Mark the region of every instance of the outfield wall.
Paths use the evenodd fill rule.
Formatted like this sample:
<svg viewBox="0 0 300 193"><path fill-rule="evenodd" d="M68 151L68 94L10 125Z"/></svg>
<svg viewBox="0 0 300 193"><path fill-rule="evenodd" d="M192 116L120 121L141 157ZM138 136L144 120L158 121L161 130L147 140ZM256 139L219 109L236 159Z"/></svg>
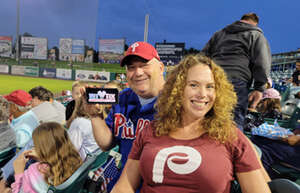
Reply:
<svg viewBox="0 0 300 193"><path fill-rule="evenodd" d="M35 77L50 78L68 80L73 80L90 81L94 82L105 83L116 79L116 73L109 72L103 71L78 70L72 69L50 68L42 68L35 66L26 66L14 65L0 64L0 74L7 74L25 76Z"/></svg>

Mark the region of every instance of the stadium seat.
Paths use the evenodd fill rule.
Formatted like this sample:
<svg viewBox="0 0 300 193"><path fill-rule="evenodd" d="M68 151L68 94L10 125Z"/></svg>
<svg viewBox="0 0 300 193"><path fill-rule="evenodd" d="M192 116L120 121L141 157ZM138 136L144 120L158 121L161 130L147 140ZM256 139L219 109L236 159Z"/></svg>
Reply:
<svg viewBox="0 0 300 193"><path fill-rule="evenodd" d="M1 168L12 158L13 158L16 152L16 147L14 146L15 147L11 147L4 150L0 152L0 168Z"/></svg>
<svg viewBox="0 0 300 193"><path fill-rule="evenodd" d="M298 121L300 118L300 109L299 107L295 107L295 108L289 120L277 120L277 122L281 127L289 129L293 129L296 128L297 123L298 125ZM274 124L275 119L267 118L265 118L264 121L270 124Z"/></svg>
<svg viewBox="0 0 300 193"><path fill-rule="evenodd" d="M262 154L262 152L260 148L256 145L253 143L254 146L258 154L259 158L261 158Z"/></svg>
<svg viewBox="0 0 300 193"><path fill-rule="evenodd" d="M97 155L88 155L85 162L79 167L71 177L67 179L64 183L57 186L50 186L47 191L47 193L84 193L84 185L88 178L88 176L89 172L93 165L93 164L97 157Z"/></svg>
<svg viewBox="0 0 300 193"><path fill-rule="evenodd" d="M116 153L119 149L119 146L115 146L112 150L105 152L101 152L100 154L96 154L88 155L85 162L82 164L70 178L62 184L57 186L50 186L48 189L47 193L75 193L73 192L80 193L88 193L88 191L84 188L88 188L90 187L85 187L85 184L89 178L89 175L91 171L95 171L96 170L104 164L105 164L111 154L111 152L116 151Z"/></svg>
<svg viewBox="0 0 300 193"><path fill-rule="evenodd" d="M275 179L268 183L272 193L300 193L300 186L293 182L287 179Z"/></svg>
<svg viewBox="0 0 300 193"><path fill-rule="evenodd" d="M96 170L104 164L106 163L109 157L111 152L113 151L118 152L119 150L119 146L116 146L109 151L103 152L97 156L91 168L91 171L95 171Z"/></svg>
<svg viewBox="0 0 300 193"><path fill-rule="evenodd" d="M300 186L293 182L287 179L275 179L268 183L270 189L272 193L300 193ZM239 183L236 180L232 182L231 189L230 193L242 193Z"/></svg>
<svg viewBox="0 0 300 193"><path fill-rule="evenodd" d="M294 182L295 182L300 185L300 168L296 168L286 163L282 162L278 163L277 163L271 166L272 170L276 173L278 177L288 179Z"/></svg>
<svg viewBox="0 0 300 193"><path fill-rule="evenodd" d="M282 93L281 96L281 101L280 102L282 107L286 101L287 101L290 94L290 87L286 87L288 88L285 90L286 91Z"/></svg>

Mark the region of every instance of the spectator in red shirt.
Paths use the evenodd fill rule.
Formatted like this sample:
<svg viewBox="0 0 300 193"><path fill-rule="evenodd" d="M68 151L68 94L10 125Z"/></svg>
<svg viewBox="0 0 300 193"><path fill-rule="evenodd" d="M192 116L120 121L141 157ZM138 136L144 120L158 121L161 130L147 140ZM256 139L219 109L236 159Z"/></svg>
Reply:
<svg viewBox="0 0 300 193"><path fill-rule="evenodd" d="M174 193L191 192L204 192L215 193L219 192L230 193L231 182L236 176L241 186L243 192L260 193L270 191L253 147L249 141L237 127L233 120L232 114L237 98L232 85L228 82L224 71L210 59L202 55L187 56L170 74L158 98L156 119L144 131L140 132L133 145L121 177L112 192L134 192L139 187L141 177L143 181L141 189L142 193L170 192Z"/></svg>

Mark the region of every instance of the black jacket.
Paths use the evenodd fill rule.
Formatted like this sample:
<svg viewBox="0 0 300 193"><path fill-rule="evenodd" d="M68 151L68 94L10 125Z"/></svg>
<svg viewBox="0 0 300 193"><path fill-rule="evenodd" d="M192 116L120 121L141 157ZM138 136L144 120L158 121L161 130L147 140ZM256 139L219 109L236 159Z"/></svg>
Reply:
<svg viewBox="0 0 300 193"><path fill-rule="evenodd" d="M237 21L221 30L216 32L213 36L205 46L202 51L208 56L212 58L215 62L223 68L227 74L229 79L236 78L247 82L250 86L254 79L254 89L256 90L263 91L265 83L267 82L267 78L269 74L271 65L271 54L270 50L269 45L263 34L262 30L260 28L244 22Z"/></svg>

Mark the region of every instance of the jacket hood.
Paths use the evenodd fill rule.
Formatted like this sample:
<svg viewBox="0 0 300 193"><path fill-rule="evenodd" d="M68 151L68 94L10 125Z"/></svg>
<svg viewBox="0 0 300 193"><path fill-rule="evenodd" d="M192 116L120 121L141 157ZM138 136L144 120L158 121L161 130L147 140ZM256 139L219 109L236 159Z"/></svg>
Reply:
<svg viewBox="0 0 300 193"><path fill-rule="evenodd" d="M237 21L231 24L226 27L225 28L224 30L229 33L234 33L246 31L253 30L259 31L259 32L263 33L263 31L258 27L254 26L250 24L239 21Z"/></svg>

